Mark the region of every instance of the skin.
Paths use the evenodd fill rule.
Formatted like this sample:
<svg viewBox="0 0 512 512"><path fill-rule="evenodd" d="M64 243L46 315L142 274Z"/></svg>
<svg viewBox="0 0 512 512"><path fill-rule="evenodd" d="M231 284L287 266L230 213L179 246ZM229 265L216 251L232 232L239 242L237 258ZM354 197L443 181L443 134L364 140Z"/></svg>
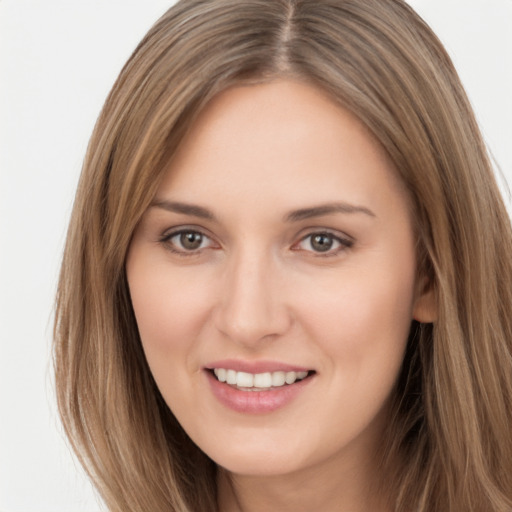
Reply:
<svg viewBox="0 0 512 512"><path fill-rule="evenodd" d="M359 121L316 88L300 82L279 80L269 83L229 89L215 98L200 115L174 158L153 202L135 231L128 255L126 269L133 305L146 357L164 399L195 443L219 465L219 498L221 511L342 511L385 510L385 497L371 491L380 474L374 456L380 441L390 396L400 368L412 319L432 321L432 296L418 291L413 223L408 197L383 149ZM274 360L315 370L312 378L289 404L267 414L250 414L234 411L219 402L210 390L205 365L224 358L246 361ZM179 229L203 234L198 249L185 248ZM168 206L171 201L197 206L210 211L212 218L204 218L199 210L177 212ZM289 212L342 203L342 209L291 216ZM313 234L325 234L328 251L320 251L313 242Z"/></svg>

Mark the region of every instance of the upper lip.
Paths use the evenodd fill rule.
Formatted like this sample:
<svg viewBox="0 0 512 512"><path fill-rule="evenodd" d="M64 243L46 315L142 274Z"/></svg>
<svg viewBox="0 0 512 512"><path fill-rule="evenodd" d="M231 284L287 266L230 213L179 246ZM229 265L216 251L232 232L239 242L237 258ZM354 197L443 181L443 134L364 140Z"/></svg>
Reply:
<svg viewBox="0 0 512 512"><path fill-rule="evenodd" d="M230 369L237 371L255 374L261 373L282 371L287 372L295 371L293 372L311 371L313 369L297 365L276 361L266 360L252 361L233 359L228 359L211 362L205 365L205 369L212 370L217 368Z"/></svg>

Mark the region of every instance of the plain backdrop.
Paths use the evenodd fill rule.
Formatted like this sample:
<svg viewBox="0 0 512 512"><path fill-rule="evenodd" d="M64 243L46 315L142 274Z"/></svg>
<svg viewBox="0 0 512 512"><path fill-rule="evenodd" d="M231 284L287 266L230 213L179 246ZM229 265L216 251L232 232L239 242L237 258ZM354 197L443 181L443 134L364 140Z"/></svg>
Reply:
<svg viewBox="0 0 512 512"><path fill-rule="evenodd" d="M102 104L120 69L138 42L153 23L174 2L167 0L45 0L0 0L0 512L98 512L101 505L65 443L56 414L52 385L50 357L53 298L66 227L87 142ZM512 0L411 0L411 4L431 25L449 50L466 87L489 147L506 178L512 182Z"/></svg>

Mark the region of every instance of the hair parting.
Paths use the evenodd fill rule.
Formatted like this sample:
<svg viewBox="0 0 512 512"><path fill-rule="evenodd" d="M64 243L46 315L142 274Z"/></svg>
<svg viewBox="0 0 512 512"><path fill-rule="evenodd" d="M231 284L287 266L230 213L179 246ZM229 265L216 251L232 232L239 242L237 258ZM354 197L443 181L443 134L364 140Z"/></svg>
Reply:
<svg viewBox="0 0 512 512"><path fill-rule="evenodd" d="M394 512L464 511L469 512L510 512L512 508L512 234L509 220L471 107L449 56L425 22L403 0L181 0L149 30L124 67L103 108L88 147L71 219L59 282L54 333L54 360L59 410L67 436L111 512L217 512L216 465L190 440L160 396L144 357L131 304L124 266L132 234L155 194L166 168L200 111L216 94L235 85L247 85L285 77L313 84L357 116L384 147L411 199L418 241L418 278L434 291L437 304L437 320L432 324L413 323L403 366L392 399L392 410L379 458Z"/></svg>

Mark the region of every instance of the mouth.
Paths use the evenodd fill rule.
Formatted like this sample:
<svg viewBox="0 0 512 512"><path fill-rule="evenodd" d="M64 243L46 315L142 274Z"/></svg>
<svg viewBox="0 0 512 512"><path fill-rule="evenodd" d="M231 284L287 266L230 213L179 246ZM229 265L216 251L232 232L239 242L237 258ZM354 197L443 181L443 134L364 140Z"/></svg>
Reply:
<svg viewBox="0 0 512 512"><path fill-rule="evenodd" d="M266 391L279 390L309 378L315 373L313 370L307 371L278 371L258 373L252 373L226 368L212 368L207 370L218 382L227 384L229 386L240 391L251 392L261 392Z"/></svg>
<svg viewBox="0 0 512 512"><path fill-rule="evenodd" d="M213 394L222 405L238 413L263 414L270 413L296 402L300 396L311 397L306 389L315 389L316 371L303 366L292 365L284 362L267 360L245 361L234 359L228 359L220 361L212 362L203 369L209 383L209 387Z"/></svg>

